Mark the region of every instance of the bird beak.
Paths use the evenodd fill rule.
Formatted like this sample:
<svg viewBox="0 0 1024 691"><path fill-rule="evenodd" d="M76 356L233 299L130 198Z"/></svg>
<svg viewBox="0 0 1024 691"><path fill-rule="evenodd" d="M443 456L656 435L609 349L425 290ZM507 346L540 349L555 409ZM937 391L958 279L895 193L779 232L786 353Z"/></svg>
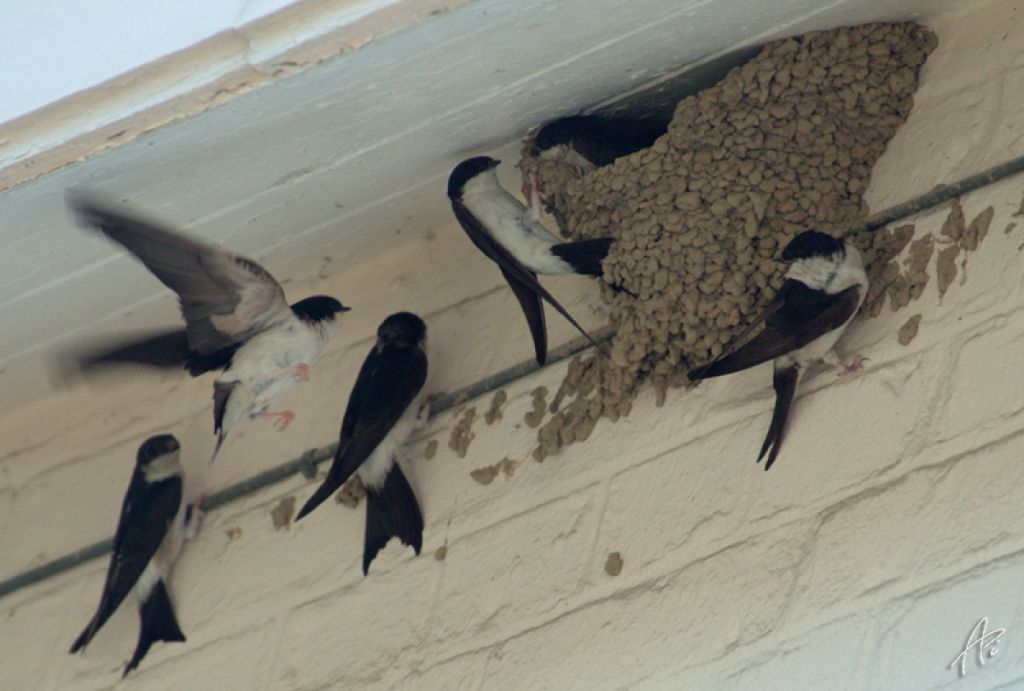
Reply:
<svg viewBox="0 0 1024 691"><path fill-rule="evenodd" d="M492 168L496 168L502 162L499 160L493 160L490 165L489 167Z"/></svg>
<svg viewBox="0 0 1024 691"><path fill-rule="evenodd" d="M342 305L339 310L340 312L344 312L351 311L352 308L344 305Z"/></svg>

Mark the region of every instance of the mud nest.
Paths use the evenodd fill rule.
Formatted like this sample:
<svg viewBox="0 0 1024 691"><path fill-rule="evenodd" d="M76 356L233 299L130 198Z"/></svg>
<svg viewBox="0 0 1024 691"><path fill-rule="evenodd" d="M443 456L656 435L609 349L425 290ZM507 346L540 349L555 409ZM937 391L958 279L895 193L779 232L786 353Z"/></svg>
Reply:
<svg viewBox="0 0 1024 691"><path fill-rule="evenodd" d="M774 261L790 238L811 226L836 234L867 213L863 197L874 164L912 108L920 68L937 43L933 33L914 22L867 25L813 33L768 44L756 58L732 71L718 84L679 103L667 132L654 145L580 178L566 165L530 158L527 140L520 165L525 175L534 170L548 195L546 204L564 231L575 239L611 236L617 239L605 263L605 281L623 286L635 295L603 289L615 331L608 358L596 356L574 360L552 404L553 417L538 431L537 461L567 444L587 438L600 417L615 419L627 414L644 381L652 381L662 402L667 388L685 383L687 368L720 355L781 284L785 267ZM864 252L871 276L880 275L911 236L905 229L899 233L880 231L851 238Z"/></svg>

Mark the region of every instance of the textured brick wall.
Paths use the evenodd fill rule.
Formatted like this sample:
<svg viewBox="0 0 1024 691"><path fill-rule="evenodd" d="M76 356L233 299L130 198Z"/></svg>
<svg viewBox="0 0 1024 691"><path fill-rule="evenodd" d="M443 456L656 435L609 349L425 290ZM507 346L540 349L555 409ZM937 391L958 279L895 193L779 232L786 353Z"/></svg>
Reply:
<svg viewBox="0 0 1024 691"><path fill-rule="evenodd" d="M528 458L536 435L526 422L537 386L555 392L565 369L559 364L509 386L501 421L483 421L491 396L468 403L478 412L465 459L447 447L457 414L440 414L407 448L407 469L427 516L423 555L392 545L361 576L363 513L330 503L300 525L275 529L271 513L285 499L305 500L314 485L297 477L207 516L204 530L179 561L172 586L187 644L156 646L131 681L139 688L590 687L990 688L1024 683L1024 347L1024 218L1014 217L1024 193L1024 175L976 191L961 201L968 223L989 207L995 212L987 237L940 300L934 278L920 299L901 311L855 322L839 348L871 358L863 374L843 381L823 371L802 386L783 453L770 474L753 463L773 406L768 367L714 381L691 392L671 391L660 409L648 391L627 419L599 424L590 439L539 465ZM300 414L289 432L253 426L229 441L216 465L206 467L209 382L159 376L81 387L0 420L0 433L19 450L1 466L0 517L4 528L1 578L111 532L135 447L144 434L168 429L183 437L194 483L216 489L331 439L379 315L408 306L426 315L435 348L432 387L447 391L525 358L531 352L524 327L498 276L450 225L430 239L400 247L327 285L358 308L314 372L317 380L294 389L284 400ZM1024 29L1013 2L977 4L971 12L936 24L940 45L926 66L915 110L876 169L870 197L875 210L1024 153L1021 81ZM96 606L106 563L97 561L0 600L0 688L103 688L114 684L135 642L137 618L129 608L115 616L82 657L69 657L65 650ZM1008 632L984 668L970 655L964 681L948 666L982 616ZM549 283L590 326L603 322L587 281L551 279ZM507 458L522 462L484 486L470 472ZM918 236L940 232L948 207L912 219ZM899 327L920 312L920 332L907 346L897 341ZM571 336L559 319L550 318L556 343ZM611 552L621 553L621 573L609 574ZM439 442L435 457L423 457L430 440ZM442 271L422 271L424 257Z"/></svg>

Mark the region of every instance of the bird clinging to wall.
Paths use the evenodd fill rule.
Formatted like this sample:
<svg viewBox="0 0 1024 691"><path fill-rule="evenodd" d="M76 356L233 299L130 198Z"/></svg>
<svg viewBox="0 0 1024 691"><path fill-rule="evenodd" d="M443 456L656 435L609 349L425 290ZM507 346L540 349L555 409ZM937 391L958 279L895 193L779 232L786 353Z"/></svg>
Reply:
<svg viewBox="0 0 1024 691"><path fill-rule="evenodd" d="M537 364L544 365L547 355L547 335L542 300L546 300L596 347L601 348L569 313L537 280L537 274L576 274L602 276L602 264L613 241L611 237L564 243L538 222L529 217L526 207L505 190L498 181L495 170L500 161L484 156L464 160L453 169L448 182L448 194L455 216L475 246L498 266L520 304L532 334Z"/></svg>
<svg viewBox="0 0 1024 691"><path fill-rule="evenodd" d="M367 491L366 524L362 568L365 575L377 553L395 535L418 555L422 545L423 518L416 498L396 459L399 450L419 422L423 421L427 411L423 390L427 375L426 326L416 314L401 312L388 316L378 328L376 343L366 357L352 389L342 422L337 450L327 477L298 513L295 520L301 520L341 487L353 473L358 474Z"/></svg>
<svg viewBox="0 0 1024 691"><path fill-rule="evenodd" d="M785 275L785 281L765 312L763 330L746 344L704 366L692 369L687 376L695 381L737 372L771 360L774 367L773 386L776 393L776 402L770 426L758 458L758 462L767 455L765 470L769 469L778 455L784 437L788 417L801 371L812 363L820 360L832 365L842 365L847 372L858 370L864 358L858 358L848 366L832 350L867 296L868 282L859 251L849 243L815 230L808 230L799 234L788 243L781 258L792 262Z"/></svg>
<svg viewBox="0 0 1024 691"><path fill-rule="evenodd" d="M178 624L167 590L168 575L186 540L193 538L200 522L199 506L183 502L184 474L179 461L180 445L173 436L164 434L147 439L138 450L135 468L123 502L101 599L95 614L69 650L73 654L84 649L127 596L131 594L139 601L140 631L136 649L123 675L137 667L155 641L184 642L185 638Z"/></svg>

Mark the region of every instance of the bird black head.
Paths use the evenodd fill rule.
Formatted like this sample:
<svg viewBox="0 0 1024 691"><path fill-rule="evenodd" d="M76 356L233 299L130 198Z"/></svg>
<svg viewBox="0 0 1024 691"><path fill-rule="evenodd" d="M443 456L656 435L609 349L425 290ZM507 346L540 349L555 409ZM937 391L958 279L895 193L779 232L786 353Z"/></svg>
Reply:
<svg viewBox="0 0 1024 691"><path fill-rule="evenodd" d="M318 323L329 319L333 319L336 314L351 310L333 297L321 295L316 295L296 302L291 308L294 314L301 320L308 323Z"/></svg>
<svg viewBox="0 0 1024 691"><path fill-rule="evenodd" d="M399 312L389 316L380 324L377 334L378 344L393 344L407 346L414 346L418 344L426 337L426 327L421 318L411 312Z"/></svg>
<svg viewBox="0 0 1024 691"><path fill-rule="evenodd" d="M546 123L537 133L531 153L535 157L551 148L563 144L568 144L573 138L580 127L584 122L584 116L571 116Z"/></svg>
<svg viewBox="0 0 1024 691"><path fill-rule="evenodd" d="M447 193L450 199L455 200L460 198L465 184L478 175L499 165L501 161L485 156L479 156L464 160L455 167L449 177Z"/></svg>
<svg viewBox="0 0 1024 691"><path fill-rule="evenodd" d="M782 253L782 259L788 261L819 256L828 257L845 250L843 241L816 230L807 230L794 237L787 245Z"/></svg>
<svg viewBox="0 0 1024 691"><path fill-rule="evenodd" d="M137 454L137 465L143 467L155 459L180 450L180 444L173 435L165 434L149 437L139 448Z"/></svg>

